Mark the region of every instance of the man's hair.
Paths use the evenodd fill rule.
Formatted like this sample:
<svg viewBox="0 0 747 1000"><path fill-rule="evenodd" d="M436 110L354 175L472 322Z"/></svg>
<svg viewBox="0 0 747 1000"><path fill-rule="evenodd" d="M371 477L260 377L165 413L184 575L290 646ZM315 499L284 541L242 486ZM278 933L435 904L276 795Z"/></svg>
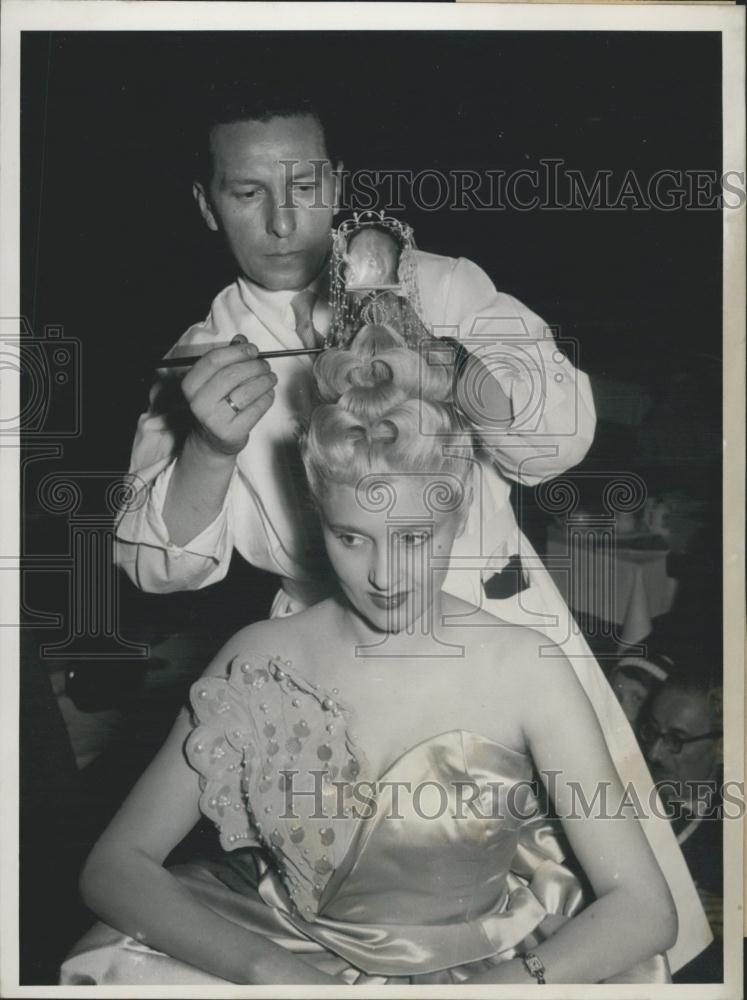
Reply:
<svg viewBox="0 0 747 1000"><path fill-rule="evenodd" d="M253 81L235 80L212 87L206 96L202 113L198 115L194 144L194 178L207 185L212 180L213 162L210 140L213 129L220 125L248 121L267 122L273 118L286 118L304 116L312 117L318 124L323 134L326 152L329 159L335 162L335 153L330 124L330 116L323 110L320 101L307 92L301 93L283 85L276 85L263 80L261 84Z"/></svg>

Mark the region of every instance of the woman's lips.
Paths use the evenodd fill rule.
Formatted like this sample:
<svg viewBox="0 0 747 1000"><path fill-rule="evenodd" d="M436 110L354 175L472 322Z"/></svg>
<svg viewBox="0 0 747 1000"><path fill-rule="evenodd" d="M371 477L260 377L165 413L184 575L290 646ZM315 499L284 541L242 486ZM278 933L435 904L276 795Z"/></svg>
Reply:
<svg viewBox="0 0 747 1000"><path fill-rule="evenodd" d="M383 610L392 610L398 608L407 600L408 592L405 591L390 595L386 595L375 593L370 593L370 599L377 607Z"/></svg>

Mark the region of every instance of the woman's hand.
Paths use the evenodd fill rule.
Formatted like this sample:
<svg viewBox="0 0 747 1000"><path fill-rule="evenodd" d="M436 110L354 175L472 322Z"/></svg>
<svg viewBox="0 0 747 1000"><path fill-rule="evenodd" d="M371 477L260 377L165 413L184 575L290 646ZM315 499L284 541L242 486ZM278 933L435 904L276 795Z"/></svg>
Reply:
<svg viewBox="0 0 747 1000"><path fill-rule="evenodd" d="M499 963L489 970L485 970L470 978L465 983L472 984L488 983L499 985L525 985L537 984L537 980L529 974L520 958L516 958Z"/></svg>

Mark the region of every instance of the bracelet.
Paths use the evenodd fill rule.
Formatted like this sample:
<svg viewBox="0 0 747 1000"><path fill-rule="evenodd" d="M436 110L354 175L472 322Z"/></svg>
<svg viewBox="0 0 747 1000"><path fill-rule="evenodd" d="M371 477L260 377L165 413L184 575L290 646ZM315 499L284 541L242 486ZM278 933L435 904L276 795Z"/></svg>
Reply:
<svg viewBox="0 0 747 1000"><path fill-rule="evenodd" d="M541 960L536 954L529 952L519 956L526 970L532 977L536 979L537 983L542 985L546 984L545 973L545 967Z"/></svg>

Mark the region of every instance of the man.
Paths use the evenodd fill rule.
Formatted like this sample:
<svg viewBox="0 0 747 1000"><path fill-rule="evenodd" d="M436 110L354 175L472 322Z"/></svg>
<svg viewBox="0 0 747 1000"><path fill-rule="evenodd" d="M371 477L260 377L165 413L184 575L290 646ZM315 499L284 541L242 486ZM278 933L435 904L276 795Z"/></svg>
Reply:
<svg viewBox="0 0 747 1000"><path fill-rule="evenodd" d="M639 737L657 787L671 817L673 829L695 883L715 937L714 946L702 954L685 973L697 974L710 973L709 978L720 979L723 920L723 834L721 818L720 778L722 766L722 690L693 670L685 670L670 676L653 698L649 712L639 728Z"/></svg>
<svg viewBox="0 0 747 1000"><path fill-rule="evenodd" d="M609 675L609 682L631 726L635 728L639 716L655 690L665 681L672 666L672 660L667 655L652 653L649 649L647 657L623 656L615 665Z"/></svg>
<svg viewBox="0 0 747 1000"><path fill-rule="evenodd" d="M272 366L256 357L256 351L315 345L329 326L326 268L342 163L332 164L321 122L311 106L301 102L293 106L229 107L213 119L207 169L194 183L194 194L208 228L223 235L239 269L239 279L216 297L207 320L188 329L171 354L206 354L181 380L181 391L190 408L191 424L178 426L178 411L165 401L176 387L176 379L165 379L153 389L150 410L140 419L130 467L148 486L148 499L123 514L118 527L119 563L142 590L162 592L203 587L224 578L234 546L252 564L280 575L284 589L272 613L295 610L319 597L319 551L315 520L304 507L299 471L293 460L293 434L305 411L312 361L306 357L277 359ZM510 504L508 477L532 485L581 461L593 438L594 410L588 380L558 351L542 320L513 298L496 292L488 277L473 263L417 252L417 277L425 321L438 334L458 334L489 370L484 438L492 460L482 464L482 491L458 556L485 561L483 590L478 573L453 572L447 588L478 605L503 604L539 575L537 569L492 580L517 554L534 555L519 532ZM532 609L531 596L523 594L520 607Z"/></svg>
<svg viewBox="0 0 747 1000"><path fill-rule="evenodd" d="M117 531L119 564L142 590L163 592L204 587L225 577L234 546L253 565L276 573L283 581L271 614L290 614L325 596L317 521L305 502L305 485L296 453L295 432L307 412L312 366L308 357L284 357L269 364L256 358L256 350L296 349L318 343L331 321L326 300L326 264L342 163L334 164L320 119L308 103L277 104L225 106L211 121L207 170L197 177L193 192L207 226L224 237L237 264L240 277L216 297L207 320L188 329L171 354L206 354L182 379L164 378L153 389L150 409L139 420L130 469L145 483L137 502L121 516ZM537 626L564 648L597 711L623 783L632 781L645 799L651 781L621 709L543 565L519 529L510 504L510 478L532 485L561 472L583 459L594 435L594 409L588 379L558 350L543 321L514 298L498 292L483 271L470 261L418 252L414 253L423 321L435 334L459 337L471 356L462 373L465 403L477 400L474 421L484 446L468 523L454 550L444 589L503 620ZM674 967L691 957L706 940L697 900L667 823L654 820L643 824L672 889L684 930L669 957ZM468 389L476 377L479 395Z"/></svg>

